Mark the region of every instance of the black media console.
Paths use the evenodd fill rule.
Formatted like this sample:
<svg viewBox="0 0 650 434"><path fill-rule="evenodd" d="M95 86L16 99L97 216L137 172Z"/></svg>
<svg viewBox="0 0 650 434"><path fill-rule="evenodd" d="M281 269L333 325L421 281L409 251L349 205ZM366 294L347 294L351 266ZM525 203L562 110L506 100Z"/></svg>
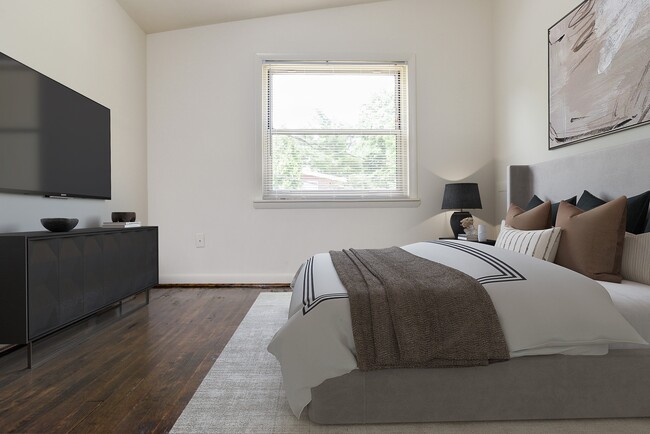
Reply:
<svg viewBox="0 0 650 434"><path fill-rule="evenodd" d="M28 232L0 234L0 344L26 344L28 349L28 367L32 367L32 342L133 295L146 291L148 303L149 289L158 284L158 227L139 227L124 229L105 229L101 228L83 229L60 233L46 232Z"/></svg>

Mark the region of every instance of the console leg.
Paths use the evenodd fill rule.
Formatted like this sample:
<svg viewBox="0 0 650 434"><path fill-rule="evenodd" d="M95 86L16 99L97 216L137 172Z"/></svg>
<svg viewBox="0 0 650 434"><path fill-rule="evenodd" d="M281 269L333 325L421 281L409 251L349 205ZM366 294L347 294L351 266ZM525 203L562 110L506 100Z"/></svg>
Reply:
<svg viewBox="0 0 650 434"><path fill-rule="evenodd" d="M146 304L148 305L150 301L150 290L148 287L146 290Z"/></svg>
<svg viewBox="0 0 650 434"><path fill-rule="evenodd" d="M119 313L120 317L122 314L122 310L123 302L121 299L119 302Z"/></svg>
<svg viewBox="0 0 650 434"><path fill-rule="evenodd" d="M32 369L33 363L33 348L32 343L30 340L27 345L27 361L28 369Z"/></svg>

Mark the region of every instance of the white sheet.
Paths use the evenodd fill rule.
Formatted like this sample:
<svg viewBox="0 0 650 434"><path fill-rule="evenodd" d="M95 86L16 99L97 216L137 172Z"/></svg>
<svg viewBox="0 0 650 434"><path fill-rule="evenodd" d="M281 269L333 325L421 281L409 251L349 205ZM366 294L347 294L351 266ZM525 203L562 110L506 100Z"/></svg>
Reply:
<svg viewBox="0 0 650 434"><path fill-rule="evenodd" d="M599 282L609 293L616 308L646 341L650 342L650 285L626 280L619 284L610 282ZM645 348L645 345L616 343L609 345L611 349Z"/></svg>
<svg viewBox="0 0 650 434"><path fill-rule="evenodd" d="M414 254L458 269L475 278L484 285L494 304L512 357L542 354L578 354L599 355L607 353L609 344L616 343L648 344L642 338L615 308L606 290L595 281L560 266L513 252L481 244L450 241L411 244L402 248ZM285 388L291 409L297 417L311 399L311 389L329 378L340 376L357 368L347 293L333 267L329 254L319 254L310 259L301 269L296 279L288 323L277 333L267 349L280 361Z"/></svg>

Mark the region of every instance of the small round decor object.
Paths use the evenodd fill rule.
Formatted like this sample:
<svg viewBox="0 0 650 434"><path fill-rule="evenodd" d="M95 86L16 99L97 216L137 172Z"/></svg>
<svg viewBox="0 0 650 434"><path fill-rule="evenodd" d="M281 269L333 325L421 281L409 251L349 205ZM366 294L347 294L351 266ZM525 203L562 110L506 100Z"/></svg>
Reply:
<svg viewBox="0 0 650 434"><path fill-rule="evenodd" d="M115 222L135 222L136 217L136 213L134 212L112 212L111 217L112 221Z"/></svg>
<svg viewBox="0 0 650 434"><path fill-rule="evenodd" d="M72 230L78 224L79 220L76 218L41 218L41 223L46 229L52 232L66 232Z"/></svg>

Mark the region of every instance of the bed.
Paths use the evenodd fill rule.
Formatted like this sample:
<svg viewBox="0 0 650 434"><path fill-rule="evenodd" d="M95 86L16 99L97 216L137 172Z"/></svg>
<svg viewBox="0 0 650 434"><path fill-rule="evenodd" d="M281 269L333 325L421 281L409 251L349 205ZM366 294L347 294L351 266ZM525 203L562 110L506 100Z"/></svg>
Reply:
<svg viewBox="0 0 650 434"><path fill-rule="evenodd" d="M304 264L296 275L289 320L269 345L269 350L280 360L290 405L297 417L305 410L313 422L327 424L547 419L617 417L650 417L650 351L644 343L650 339L650 286L630 281L615 283L572 281L572 273L553 269L556 265L545 262L538 271L529 271L526 260L496 247L454 241L436 241L403 247L419 256L448 262L451 267L459 266L459 255L472 256L474 261L465 271L479 280L498 275L497 281L484 285L497 308L512 355L511 360L486 366L443 369L387 369L364 371L357 369L350 323L347 295L325 255L316 255ZM508 201L524 206L533 194L559 199L579 194L584 189L609 200L619 195L629 195L649 190L650 139L625 145L530 166L511 166L508 170ZM557 275L549 278L585 287L585 294L598 293L591 311L584 311L583 319L590 329L604 323L614 327L583 338L578 329L574 342L554 342L547 337L554 334L553 326L567 320L568 316L555 318L544 325L544 312L537 318L517 315L515 299L525 304L527 296L508 289L524 280L532 286L534 274L539 274L538 280ZM570 297L558 304L569 312L579 312ZM542 345L539 336L524 329L550 328ZM304 320L307 316L316 324L312 326ZM495 268L495 261L506 265ZM555 296L564 296L560 290Z"/></svg>

